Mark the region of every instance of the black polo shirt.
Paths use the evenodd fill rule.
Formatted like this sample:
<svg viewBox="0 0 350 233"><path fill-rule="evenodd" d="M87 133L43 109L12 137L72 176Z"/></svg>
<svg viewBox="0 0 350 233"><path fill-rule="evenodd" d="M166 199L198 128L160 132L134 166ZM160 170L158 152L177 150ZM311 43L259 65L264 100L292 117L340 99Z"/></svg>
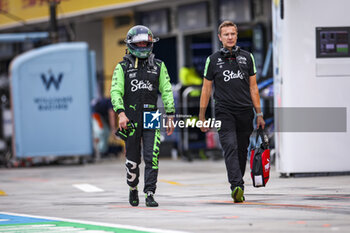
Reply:
<svg viewBox="0 0 350 233"><path fill-rule="evenodd" d="M248 109L253 107L252 101L250 93L249 77L255 75L256 73L254 58L252 54L244 50L240 49L239 54L236 56L225 58L221 51L216 52L207 58L204 72L204 76L207 80L214 81L214 88L215 86L214 96L216 108L224 110L231 110L231 111Z"/></svg>

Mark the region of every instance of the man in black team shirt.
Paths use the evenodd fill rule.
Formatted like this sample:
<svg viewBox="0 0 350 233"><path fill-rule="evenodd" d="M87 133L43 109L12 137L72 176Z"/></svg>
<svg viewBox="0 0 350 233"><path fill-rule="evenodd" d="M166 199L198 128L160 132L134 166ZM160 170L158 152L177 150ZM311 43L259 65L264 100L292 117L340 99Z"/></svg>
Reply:
<svg viewBox="0 0 350 233"><path fill-rule="evenodd" d="M204 122L206 109L208 104L212 89L212 82L215 86L214 99L215 97L215 120L220 120L222 128L218 129L220 142L223 148L226 167L228 176L228 180L231 186L231 196L235 202L244 202L244 183L243 178L245 171L247 156L247 149L249 145L249 137L253 130L254 106L257 117L257 127L264 128L265 124L260 106L260 99L256 79L256 69L253 55L250 53L241 49L236 45L238 32L237 27L232 21L224 21L218 28L218 36L223 45L221 49L207 58L204 74L204 79L200 101L200 108L199 119ZM201 127L202 132L206 132L209 128Z"/></svg>

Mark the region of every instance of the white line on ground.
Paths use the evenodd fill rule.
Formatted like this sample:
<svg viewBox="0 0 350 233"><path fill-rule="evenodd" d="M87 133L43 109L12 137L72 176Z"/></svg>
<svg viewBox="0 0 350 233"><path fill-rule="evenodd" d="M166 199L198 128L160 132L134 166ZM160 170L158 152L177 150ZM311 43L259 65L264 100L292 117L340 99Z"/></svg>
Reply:
<svg viewBox="0 0 350 233"><path fill-rule="evenodd" d="M0 214L12 215L19 216L35 218L39 218L52 220L68 222L86 224L96 225L99 226L110 227L128 229L134 230L141 231L156 233L185 233L187 232L181 231L165 230L161 229L147 228L134 226L117 224L103 223L100 222L86 221L69 219L52 217L40 216L24 214L20 214L7 212L0 212Z"/></svg>
<svg viewBox="0 0 350 233"><path fill-rule="evenodd" d="M97 187L93 185L87 184L73 184L74 187L79 189L85 192L103 192L104 190Z"/></svg>

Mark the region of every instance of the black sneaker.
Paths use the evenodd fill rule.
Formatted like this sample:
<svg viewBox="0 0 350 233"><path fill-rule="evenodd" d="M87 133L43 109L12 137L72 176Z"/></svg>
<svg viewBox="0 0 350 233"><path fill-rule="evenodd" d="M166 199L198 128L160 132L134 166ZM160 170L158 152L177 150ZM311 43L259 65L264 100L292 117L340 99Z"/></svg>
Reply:
<svg viewBox="0 0 350 233"><path fill-rule="evenodd" d="M153 196L155 195L151 192L148 192L146 195L146 200L145 198L146 206L149 207L158 207L158 203L155 201Z"/></svg>
<svg viewBox="0 0 350 233"><path fill-rule="evenodd" d="M130 188L129 195L129 202L131 206L137 206L139 205L139 201L138 192L137 188L135 189Z"/></svg>

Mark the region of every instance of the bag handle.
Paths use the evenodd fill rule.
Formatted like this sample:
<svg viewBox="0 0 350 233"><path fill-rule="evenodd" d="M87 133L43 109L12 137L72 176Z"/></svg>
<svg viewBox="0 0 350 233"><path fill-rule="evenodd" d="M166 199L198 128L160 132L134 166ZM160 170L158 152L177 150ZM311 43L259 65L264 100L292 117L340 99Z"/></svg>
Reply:
<svg viewBox="0 0 350 233"><path fill-rule="evenodd" d="M255 144L256 146L258 142L258 138L260 135L261 139L261 144L264 149L268 149L269 147L269 140L267 135L265 131L265 130L260 127L256 130L256 139Z"/></svg>

